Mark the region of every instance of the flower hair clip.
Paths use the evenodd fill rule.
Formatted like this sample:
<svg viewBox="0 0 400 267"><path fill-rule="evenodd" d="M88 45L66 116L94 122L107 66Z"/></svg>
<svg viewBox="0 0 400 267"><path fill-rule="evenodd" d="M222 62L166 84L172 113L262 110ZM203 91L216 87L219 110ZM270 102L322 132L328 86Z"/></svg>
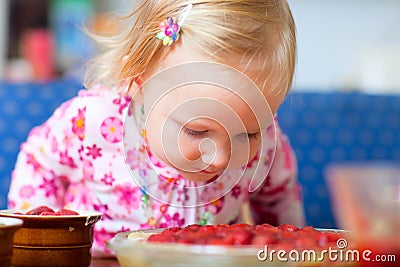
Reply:
<svg viewBox="0 0 400 267"><path fill-rule="evenodd" d="M163 45L165 46L169 46L174 42L178 40L181 27L186 19L192 7L192 4L187 5L183 11L182 12L181 15L177 21L177 22L174 21L172 17L168 17L165 21L161 22L160 22L158 27L160 31L156 34L156 38L163 41Z"/></svg>

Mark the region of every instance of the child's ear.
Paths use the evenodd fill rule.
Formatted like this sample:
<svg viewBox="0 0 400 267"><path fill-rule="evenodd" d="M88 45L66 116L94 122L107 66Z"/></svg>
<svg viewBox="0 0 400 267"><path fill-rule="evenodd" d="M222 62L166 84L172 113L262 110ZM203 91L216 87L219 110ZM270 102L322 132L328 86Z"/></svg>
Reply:
<svg viewBox="0 0 400 267"><path fill-rule="evenodd" d="M133 81L132 81L131 85L128 90L128 91L131 96L132 100L136 102L136 103L143 104L144 102L144 98L142 88L142 82L140 78L138 78Z"/></svg>

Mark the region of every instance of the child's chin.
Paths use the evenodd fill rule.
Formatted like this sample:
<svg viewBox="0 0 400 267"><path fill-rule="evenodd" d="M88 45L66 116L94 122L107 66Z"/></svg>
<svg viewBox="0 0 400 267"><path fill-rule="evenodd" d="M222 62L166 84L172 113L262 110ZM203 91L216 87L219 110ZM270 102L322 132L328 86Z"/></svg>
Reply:
<svg viewBox="0 0 400 267"><path fill-rule="evenodd" d="M180 174L186 179L195 182L209 182L213 180L218 177L218 174L213 174L200 171L201 172L180 172Z"/></svg>

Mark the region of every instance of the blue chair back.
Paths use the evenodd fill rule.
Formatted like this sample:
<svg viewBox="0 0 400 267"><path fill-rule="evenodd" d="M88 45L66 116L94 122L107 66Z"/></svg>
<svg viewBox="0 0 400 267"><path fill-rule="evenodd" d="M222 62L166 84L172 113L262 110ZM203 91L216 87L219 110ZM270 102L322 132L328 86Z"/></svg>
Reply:
<svg viewBox="0 0 400 267"><path fill-rule="evenodd" d="M61 80L43 84L39 83L14 83L0 82L0 209L7 208L7 195L9 188L11 175L21 143L25 141L30 130L35 126L42 124L54 111L62 102L75 95L82 85L77 82Z"/></svg>
<svg viewBox="0 0 400 267"><path fill-rule="evenodd" d="M324 171L328 165L338 163L380 161L400 162L400 95L375 95L353 92L330 92L326 93L304 92L293 92L285 101L278 111L281 126L288 136L295 151L298 161L300 183L302 184L307 224L318 227L333 228L337 226L332 212L329 191L324 178Z"/></svg>

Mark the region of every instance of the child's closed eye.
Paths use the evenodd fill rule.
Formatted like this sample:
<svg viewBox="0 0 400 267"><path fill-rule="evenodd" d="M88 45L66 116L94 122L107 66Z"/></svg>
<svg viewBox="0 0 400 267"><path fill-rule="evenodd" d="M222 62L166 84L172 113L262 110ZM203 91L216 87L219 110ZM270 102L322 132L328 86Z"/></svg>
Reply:
<svg viewBox="0 0 400 267"><path fill-rule="evenodd" d="M258 140L260 136L260 132L255 132L257 133L248 133L247 135L249 139L251 139Z"/></svg>
<svg viewBox="0 0 400 267"><path fill-rule="evenodd" d="M260 132L255 132L253 133L243 133L239 136L242 136L244 139L245 137L248 138L250 140L258 140L260 136Z"/></svg>
<svg viewBox="0 0 400 267"><path fill-rule="evenodd" d="M198 138L203 138L208 131L209 130L199 131L195 130L185 127L183 127L183 132L187 135L191 137Z"/></svg>

